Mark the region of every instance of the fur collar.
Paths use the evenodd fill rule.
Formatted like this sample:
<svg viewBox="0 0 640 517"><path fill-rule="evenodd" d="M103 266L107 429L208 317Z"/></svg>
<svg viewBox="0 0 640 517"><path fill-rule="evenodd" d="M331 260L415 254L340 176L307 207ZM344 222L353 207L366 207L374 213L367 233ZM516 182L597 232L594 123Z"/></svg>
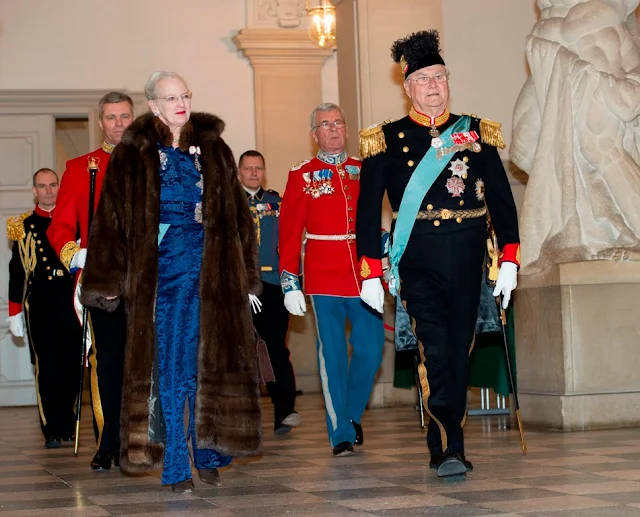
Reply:
<svg viewBox="0 0 640 517"><path fill-rule="evenodd" d="M135 145L141 147L148 145L152 142L163 142L167 147L172 145L173 136L168 127L158 118L149 112L137 117L121 138L124 145ZM182 129L179 144L180 150L185 151L192 145L199 146L206 140L214 141L219 138L225 127L225 123L215 115L199 112L192 112L189 120Z"/></svg>

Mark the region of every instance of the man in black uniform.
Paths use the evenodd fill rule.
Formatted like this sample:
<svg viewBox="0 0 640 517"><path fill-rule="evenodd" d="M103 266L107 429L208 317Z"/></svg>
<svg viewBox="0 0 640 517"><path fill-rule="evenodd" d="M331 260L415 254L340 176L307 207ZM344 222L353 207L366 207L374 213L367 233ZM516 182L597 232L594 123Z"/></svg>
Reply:
<svg viewBox="0 0 640 517"><path fill-rule="evenodd" d="M381 312L383 299L380 235L381 203L386 190L394 213L390 256L389 287L393 294L399 294L411 318L418 341L421 360L419 371L425 404L430 415L427 439L432 465L440 477L464 475L471 465L465 457L462 425L465 421L469 355L477 315L487 238L487 219L490 214L500 248L500 266L494 296L502 296L505 307L515 286L519 264L519 237L516 210L508 180L496 147L504 147L499 123L473 116L455 115L448 111L449 89L448 72L440 53L438 31L421 31L395 42L392 48L393 59L400 65L405 78L404 88L412 103L409 115L399 120L363 130L359 149L364 160L361 173L361 192L358 204L356 238L363 283L361 297L368 304Z"/></svg>
<svg viewBox="0 0 640 517"><path fill-rule="evenodd" d="M41 427L47 448L59 448L62 441L74 441L75 403L81 367L79 356L81 339L81 328L71 302L74 291L74 279L63 265L50 245L46 235L56 203L59 182L56 174L52 169L42 168L33 175L33 193L38 202L34 210L7 220L7 236L13 241L12 256L9 266L9 315L10 330L15 337L24 337L25 323L31 351L32 362L35 366L36 392Z"/></svg>
<svg viewBox="0 0 640 517"><path fill-rule="evenodd" d="M296 388L294 373L286 340L289 322L289 313L284 304L284 296L280 283L278 260L278 239L280 206L282 199L275 190L263 190L262 185L266 169L264 158L258 151L250 150L242 154L239 161L238 177L247 195L249 207L253 218L260 250L263 291L259 298L262 305L260 311L254 311L253 322L258 332L266 344L276 381L267 383L267 389L274 406L274 431L276 435L285 435L302 421L295 409Z"/></svg>

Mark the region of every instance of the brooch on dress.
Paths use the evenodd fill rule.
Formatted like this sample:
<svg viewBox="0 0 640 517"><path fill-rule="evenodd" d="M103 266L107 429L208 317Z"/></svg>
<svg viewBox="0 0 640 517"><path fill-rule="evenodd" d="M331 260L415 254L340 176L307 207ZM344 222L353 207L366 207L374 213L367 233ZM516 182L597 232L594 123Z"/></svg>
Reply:
<svg viewBox="0 0 640 517"><path fill-rule="evenodd" d="M201 223L203 222L202 201L196 203L194 214L194 218L196 222ZM202 196L204 187L203 180L203 176L204 175L200 174L200 179L195 185L200 189L200 193Z"/></svg>
<svg viewBox="0 0 640 517"><path fill-rule="evenodd" d="M194 165L199 173L202 169L201 165L199 161L199 155L201 155L201 151L199 146L190 146L189 149L189 154L194 155Z"/></svg>

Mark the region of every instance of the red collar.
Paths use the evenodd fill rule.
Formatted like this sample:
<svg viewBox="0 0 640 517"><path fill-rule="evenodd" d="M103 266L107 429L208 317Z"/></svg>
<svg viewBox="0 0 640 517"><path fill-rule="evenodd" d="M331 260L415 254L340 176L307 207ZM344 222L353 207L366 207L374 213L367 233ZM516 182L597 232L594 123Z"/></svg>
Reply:
<svg viewBox="0 0 640 517"><path fill-rule="evenodd" d="M42 217L51 218L55 210L55 206L49 211L47 211L41 208L40 205L36 205L35 209L35 213L40 216Z"/></svg>

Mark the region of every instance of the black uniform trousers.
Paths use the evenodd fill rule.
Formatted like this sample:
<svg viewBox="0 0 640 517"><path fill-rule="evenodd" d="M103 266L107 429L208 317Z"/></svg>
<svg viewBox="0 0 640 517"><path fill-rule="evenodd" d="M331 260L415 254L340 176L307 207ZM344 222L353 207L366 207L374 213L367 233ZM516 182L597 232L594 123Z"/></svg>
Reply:
<svg viewBox="0 0 640 517"><path fill-rule="evenodd" d="M290 352L286 345L286 339L289 322L289 313L284 305L284 296L280 285L263 282L263 290L259 298L262 304L261 311L253 315L253 322L258 332L266 344L276 381L267 383L267 390L274 405L274 422L275 428L279 427L283 419L294 411L296 392L294 372L290 359Z"/></svg>
<svg viewBox="0 0 640 517"><path fill-rule="evenodd" d="M92 332L92 344L89 354L89 366L91 386L91 401L93 413L93 420L98 450L119 455L120 445L120 415L122 394L124 359L126 336L126 320L124 303L121 303L113 313L93 308L89 309Z"/></svg>
<svg viewBox="0 0 640 517"><path fill-rule="evenodd" d="M399 272L401 280L400 295L414 324L422 363L419 367L420 380L430 418L426 442L431 452L437 455L447 451L464 453L463 425L466 414L469 355L473 340L479 302L487 235L484 224L457 231L434 233L420 230L431 221L417 221L400 263Z"/></svg>
<svg viewBox="0 0 640 517"><path fill-rule="evenodd" d="M70 299L71 293L68 288L61 291L51 290L35 290L28 293L24 303L29 341L35 365L37 398L41 428L45 438L71 438L75 433L75 406L81 370L81 326L76 316Z"/></svg>

